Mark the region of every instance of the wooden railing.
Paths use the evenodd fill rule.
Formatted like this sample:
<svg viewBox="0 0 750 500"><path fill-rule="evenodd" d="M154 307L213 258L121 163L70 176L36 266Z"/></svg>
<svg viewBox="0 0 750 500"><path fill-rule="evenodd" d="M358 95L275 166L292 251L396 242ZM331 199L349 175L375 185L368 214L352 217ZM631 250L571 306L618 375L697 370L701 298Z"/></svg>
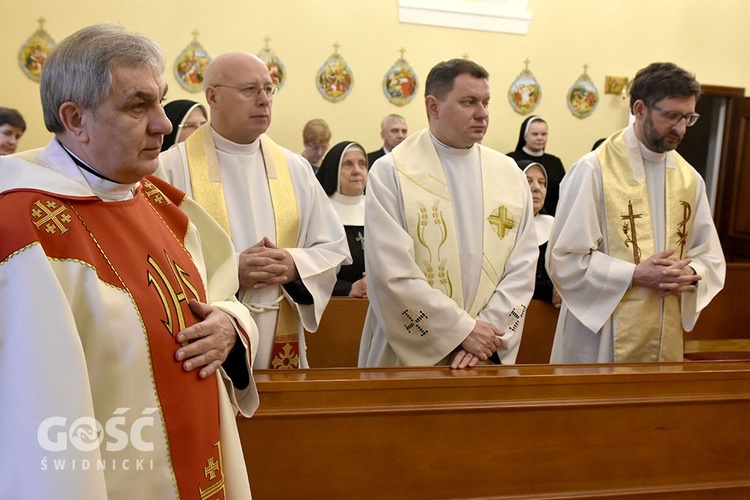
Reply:
<svg viewBox="0 0 750 500"><path fill-rule="evenodd" d="M672 363L674 364L482 367L460 373L446 368L400 369L345 369L255 373L262 404L254 417L238 421L254 499L412 499L527 498L750 498L750 363Z"/></svg>

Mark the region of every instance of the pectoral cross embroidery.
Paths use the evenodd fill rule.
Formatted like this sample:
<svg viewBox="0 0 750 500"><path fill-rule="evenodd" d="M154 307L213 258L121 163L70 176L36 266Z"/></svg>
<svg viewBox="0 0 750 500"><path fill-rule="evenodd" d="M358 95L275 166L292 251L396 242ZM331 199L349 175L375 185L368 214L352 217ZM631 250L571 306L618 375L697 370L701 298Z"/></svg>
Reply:
<svg viewBox="0 0 750 500"><path fill-rule="evenodd" d="M515 222L511 213L505 206L500 206L493 211L487 219L495 231L501 239L515 226Z"/></svg>
<svg viewBox="0 0 750 500"><path fill-rule="evenodd" d="M622 230L626 237L625 242L626 247L632 245L634 262L636 265L640 263L641 250L638 246L635 220L641 218L643 214L634 214L631 201L629 199L628 206L628 215L621 215L621 219L628 221L623 225Z"/></svg>
<svg viewBox="0 0 750 500"><path fill-rule="evenodd" d="M356 241L360 243L363 249L364 247L364 236L361 231L358 231L358 236L356 237Z"/></svg>
<svg viewBox="0 0 750 500"><path fill-rule="evenodd" d="M44 204L39 200L33 204L38 208L33 208L30 213L33 217L38 219L33 222L39 231L44 225L44 230L50 234L54 234L59 230L61 235L70 229L64 225L69 224L72 220L71 214L66 213L68 209L64 206L58 206L56 202L49 200Z"/></svg>
<svg viewBox="0 0 750 500"><path fill-rule="evenodd" d="M144 190L144 194L149 198L153 199L156 203L160 204L164 204L166 201L166 206L171 204L169 200L164 198L160 190L155 186L151 183L147 181L143 181Z"/></svg>

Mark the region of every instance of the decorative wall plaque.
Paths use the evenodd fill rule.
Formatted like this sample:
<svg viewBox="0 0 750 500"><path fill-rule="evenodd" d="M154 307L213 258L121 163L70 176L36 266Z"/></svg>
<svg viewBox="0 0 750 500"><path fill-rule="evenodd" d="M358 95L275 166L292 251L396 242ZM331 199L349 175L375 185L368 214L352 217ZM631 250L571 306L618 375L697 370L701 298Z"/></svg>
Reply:
<svg viewBox="0 0 750 500"><path fill-rule="evenodd" d="M388 100L392 103L398 106L403 106L410 102L416 94L418 86L417 76L413 69L404 58L405 49L400 49L401 56L386 73L383 80L383 90Z"/></svg>
<svg viewBox="0 0 750 500"><path fill-rule="evenodd" d="M316 79L316 84L319 91L324 98L332 102L337 102L343 100L351 91L353 84L353 75L351 70L345 61L338 53L339 44L335 42L334 47L335 51L326 61L317 72Z"/></svg>
<svg viewBox="0 0 750 500"><path fill-rule="evenodd" d="M265 43L265 47L256 55L265 63L269 70L273 83L280 89L282 88L286 80L286 71L284 65L269 46L270 39L267 35L264 39Z"/></svg>
<svg viewBox="0 0 750 500"><path fill-rule="evenodd" d="M572 86L568 92L567 100L567 104L572 114L579 118L584 118L592 114L595 109L599 99L598 92L593 82L587 74L588 65L584 64L584 72Z"/></svg>
<svg viewBox="0 0 750 500"><path fill-rule="evenodd" d="M42 68L46 60L52 49L56 46L55 42L43 28L44 23L46 22L44 18L38 18L39 27L26 41L19 50L18 57L19 64L23 72L32 80L36 82L40 81Z"/></svg>
<svg viewBox="0 0 750 500"><path fill-rule="evenodd" d="M540 85L532 73L528 68L530 62L527 58L524 62L526 67L512 83L508 91L508 98L511 106L518 114L525 115L533 111L539 105L542 94Z"/></svg>
<svg viewBox="0 0 750 500"><path fill-rule="evenodd" d="M212 59L197 40L199 32L194 30L193 35L194 39L179 55L175 61L174 68L174 75L179 84L189 92L196 93L202 91L202 85L206 68Z"/></svg>

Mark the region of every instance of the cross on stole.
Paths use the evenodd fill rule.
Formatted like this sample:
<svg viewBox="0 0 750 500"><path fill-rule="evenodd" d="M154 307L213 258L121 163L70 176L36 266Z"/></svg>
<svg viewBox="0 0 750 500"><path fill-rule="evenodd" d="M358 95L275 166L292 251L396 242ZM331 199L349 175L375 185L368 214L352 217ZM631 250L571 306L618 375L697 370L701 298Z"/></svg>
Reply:
<svg viewBox="0 0 750 500"><path fill-rule="evenodd" d="M63 214L67 209L63 206L57 207L57 203L50 201L47 202L46 206L40 201L36 201L35 204L38 208L31 211L32 216L41 218L34 223L38 229L43 225L51 222L46 229L48 233L53 234L55 225L60 230L61 234L67 231L69 229L63 225L63 222L68 223L72 220L69 214Z"/></svg>
<svg viewBox="0 0 750 500"><path fill-rule="evenodd" d="M507 230L511 229L516 225L511 215L503 205L493 211L488 218L488 221L494 229L497 234L502 238L505 236Z"/></svg>

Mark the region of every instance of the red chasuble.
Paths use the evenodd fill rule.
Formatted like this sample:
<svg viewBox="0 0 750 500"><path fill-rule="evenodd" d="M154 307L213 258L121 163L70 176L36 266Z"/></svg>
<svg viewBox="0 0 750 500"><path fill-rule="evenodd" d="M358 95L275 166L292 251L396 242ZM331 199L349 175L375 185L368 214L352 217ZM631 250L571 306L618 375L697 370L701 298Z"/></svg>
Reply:
<svg viewBox="0 0 750 500"><path fill-rule="evenodd" d="M225 498L219 426L219 405L216 375L201 381L197 371L185 372L174 356L179 346L174 336L183 329L198 322L187 305L192 298L206 303L205 287L199 272L184 245L189 219L177 206L184 194L160 180L149 177L142 182L133 199L119 202L105 202L96 197L72 198L40 191L8 191L0 199L5 216L17 221L11 233L0 238L0 262L29 245L40 244L49 259L79 262L94 269L101 281L130 295L134 306L140 317L150 362L153 383L162 421L176 487L182 499ZM93 334L107 336L105 330Z"/></svg>

